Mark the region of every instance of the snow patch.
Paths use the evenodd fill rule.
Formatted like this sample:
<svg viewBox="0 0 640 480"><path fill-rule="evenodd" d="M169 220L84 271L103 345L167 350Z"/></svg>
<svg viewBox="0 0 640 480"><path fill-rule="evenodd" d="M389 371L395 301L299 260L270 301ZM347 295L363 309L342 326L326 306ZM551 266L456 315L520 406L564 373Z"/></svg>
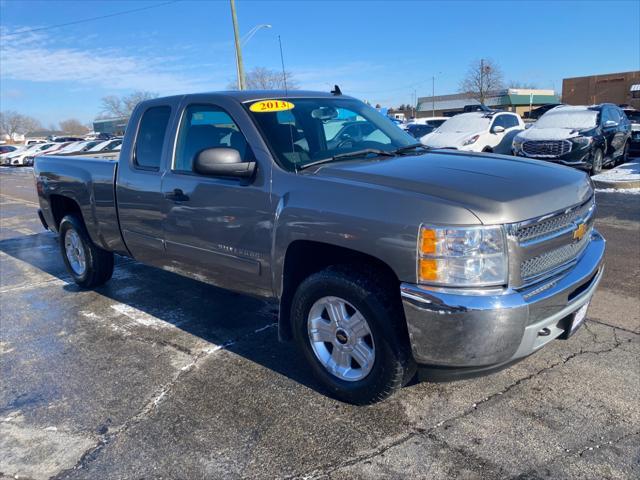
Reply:
<svg viewBox="0 0 640 480"><path fill-rule="evenodd" d="M625 181L640 181L640 161L635 160L624 164L610 170L606 170L599 174L592 177L594 181L614 182Z"/></svg>
<svg viewBox="0 0 640 480"><path fill-rule="evenodd" d="M111 308L117 312L127 317L137 324L147 327L158 328L169 328L180 325L183 322L173 321L170 323L129 305L119 303L117 304L111 305ZM174 315L166 315L173 319Z"/></svg>
<svg viewBox="0 0 640 480"><path fill-rule="evenodd" d="M640 195L640 188L620 189L609 188L605 188L603 189L596 189L596 193L618 193L636 195Z"/></svg>

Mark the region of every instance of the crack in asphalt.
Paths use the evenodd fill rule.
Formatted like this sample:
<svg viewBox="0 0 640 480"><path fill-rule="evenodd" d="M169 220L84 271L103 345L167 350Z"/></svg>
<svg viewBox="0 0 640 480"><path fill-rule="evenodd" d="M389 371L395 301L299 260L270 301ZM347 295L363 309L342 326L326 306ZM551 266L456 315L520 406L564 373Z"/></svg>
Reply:
<svg viewBox="0 0 640 480"><path fill-rule="evenodd" d="M170 381L161 386L151 398L136 415L132 416L121 425L106 433L101 435L95 445L84 452L74 466L70 468L62 470L52 477L52 480L61 480L74 471L86 468L98 455L103 448L117 439L120 435L141 422L159 408L160 405L182 378L197 367L202 362L214 353L225 349L230 346L243 341L269 329L277 326L277 322L268 324L253 331L232 339L228 340L224 343L200 350L194 357L191 362L180 369L176 372ZM173 347L175 346L167 343L167 346Z"/></svg>
<svg viewBox="0 0 640 480"><path fill-rule="evenodd" d="M337 465L329 465L317 467L312 470L302 474L298 474L285 477L289 479L298 478L319 478L323 476L330 476L330 474L340 469L354 465L364 461L372 459L383 454L392 448L400 445L418 436L429 436L443 425L452 423L476 412L479 407L494 399L503 395L518 386L540 375L559 367L580 356L587 354L591 354L598 355L608 353L629 342L621 342L615 333L615 327L610 327L614 329L614 343L611 347L601 350L585 350L581 348L578 352L572 353L562 360L539 370L531 374L521 378L505 387L501 390L492 394L485 398L473 403L471 408L465 410L459 414L439 422L431 427L425 428L416 428L398 437L394 440L386 443L365 454L358 455Z"/></svg>
<svg viewBox="0 0 640 480"><path fill-rule="evenodd" d="M609 324L605 322L598 320L593 319L589 319L588 321L594 323L595 323L612 328L615 330L619 330L636 335L640 335L640 332L628 329L627 328Z"/></svg>

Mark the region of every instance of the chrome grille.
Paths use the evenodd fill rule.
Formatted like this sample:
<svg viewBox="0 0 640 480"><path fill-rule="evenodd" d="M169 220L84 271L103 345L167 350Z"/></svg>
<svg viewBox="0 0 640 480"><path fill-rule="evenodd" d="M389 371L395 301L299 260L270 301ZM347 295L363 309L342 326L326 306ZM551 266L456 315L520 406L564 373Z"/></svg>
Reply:
<svg viewBox="0 0 640 480"><path fill-rule="evenodd" d="M522 226L515 231L515 235L519 242L525 242L533 240L559 232L572 226L586 216L591 208L593 208L594 202L593 198L582 205L567 212L558 214L529 225Z"/></svg>
<svg viewBox="0 0 640 480"><path fill-rule="evenodd" d="M522 146L523 152L527 155L541 157L556 157L564 155L571 151L572 145L570 141L566 140L560 140L548 141L525 141Z"/></svg>
<svg viewBox="0 0 640 480"><path fill-rule="evenodd" d="M579 242L568 244L535 257L529 259L521 263L521 278L525 279L530 279L550 272L568 263L577 258L587 245L590 239L591 233L591 227Z"/></svg>
<svg viewBox="0 0 640 480"><path fill-rule="evenodd" d="M593 195L587 202L569 209L551 214L527 221L509 225L507 227L510 263L510 285L516 288L532 285L546 278L559 274L573 265L575 260L583 251L589 243L594 220L595 204L595 199ZM575 233L581 224L585 224L586 229L578 241Z"/></svg>

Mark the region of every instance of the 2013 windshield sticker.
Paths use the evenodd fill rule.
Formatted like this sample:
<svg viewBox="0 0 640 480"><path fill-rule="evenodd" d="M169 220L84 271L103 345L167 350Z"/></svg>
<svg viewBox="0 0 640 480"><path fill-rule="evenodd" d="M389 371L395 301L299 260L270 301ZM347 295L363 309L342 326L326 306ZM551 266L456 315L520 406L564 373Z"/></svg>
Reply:
<svg viewBox="0 0 640 480"><path fill-rule="evenodd" d="M295 106L294 104L286 101L273 99L268 99L270 100L265 100L254 103L250 106L250 111L259 113L274 112L292 110Z"/></svg>

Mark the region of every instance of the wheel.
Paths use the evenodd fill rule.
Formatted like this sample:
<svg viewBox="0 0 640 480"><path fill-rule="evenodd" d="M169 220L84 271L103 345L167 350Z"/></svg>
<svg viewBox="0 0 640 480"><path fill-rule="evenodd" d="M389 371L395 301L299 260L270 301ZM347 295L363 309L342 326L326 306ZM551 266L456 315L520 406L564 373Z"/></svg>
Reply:
<svg viewBox="0 0 640 480"><path fill-rule="evenodd" d="M416 367L409 347L404 316L399 299L395 299L392 285L386 286L376 279L380 277L379 272L343 266L332 267L312 275L302 282L293 298L291 316L296 343L309 363L315 376L333 397L352 404L370 404L386 398L407 383L414 376Z"/></svg>
<svg viewBox="0 0 640 480"><path fill-rule="evenodd" d="M618 158L614 164L614 166L625 163L628 161L629 149L629 143L628 140L625 144L623 151L623 154Z"/></svg>
<svg viewBox="0 0 640 480"><path fill-rule="evenodd" d="M598 174L602 171L603 161L603 157L602 150L596 149L592 155L592 165L589 173L593 176Z"/></svg>
<svg viewBox="0 0 640 480"><path fill-rule="evenodd" d="M59 229L59 240L62 256L67 270L77 284L84 288L92 288L103 284L111 278L114 266L114 254L96 246L90 238L82 221L76 215L67 215L62 219Z"/></svg>

